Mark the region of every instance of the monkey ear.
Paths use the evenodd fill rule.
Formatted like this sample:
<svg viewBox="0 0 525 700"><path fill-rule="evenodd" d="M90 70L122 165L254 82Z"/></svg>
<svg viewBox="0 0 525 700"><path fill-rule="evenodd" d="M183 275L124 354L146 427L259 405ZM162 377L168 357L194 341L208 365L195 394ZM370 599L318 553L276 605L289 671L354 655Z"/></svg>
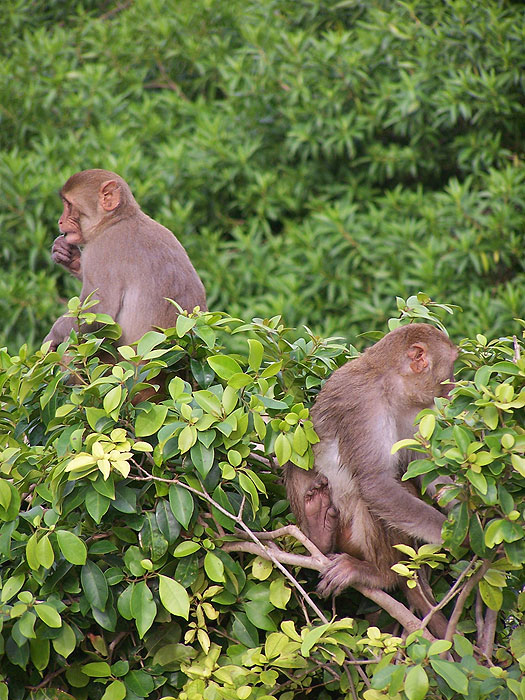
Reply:
<svg viewBox="0 0 525 700"><path fill-rule="evenodd" d="M414 373L418 374L422 372L427 368L429 363L427 357L427 346L423 343L413 343L407 351L407 357L411 359L410 368Z"/></svg>
<svg viewBox="0 0 525 700"><path fill-rule="evenodd" d="M115 180L108 180L101 185L98 195L99 203L103 210L109 212L117 208L120 203L120 187Z"/></svg>

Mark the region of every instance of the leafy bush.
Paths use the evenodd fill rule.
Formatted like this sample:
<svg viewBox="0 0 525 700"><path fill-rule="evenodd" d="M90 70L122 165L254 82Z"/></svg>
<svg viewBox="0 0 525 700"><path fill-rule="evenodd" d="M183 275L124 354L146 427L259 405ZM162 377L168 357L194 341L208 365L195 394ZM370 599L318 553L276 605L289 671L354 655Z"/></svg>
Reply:
<svg viewBox="0 0 525 700"><path fill-rule="evenodd" d="M279 317L247 323L223 313L211 313L179 317L175 329L148 332L135 347L121 346L117 353L103 337L117 337L119 328L109 323L100 333L76 337L53 353L0 352L0 427L4 448L0 456L1 657L0 698L127 700L142 698L278 698L288 700L304 692L320 698L451 698L461 696L499 699L524 698L525 646L523 616L525 437L522 408L525 404L525 360L523 343L506 337L489 343L483 336L463 342L461 359L467 373L458 384L451 402L439 401L435 412L425 411L414 442L427 454L410 466L410 475L451 476L456 484L443 489L441 503L456 499L445 529L445 552L427 545L416 551L404 547L405 560L397 569L411 581L423 562L433 569L432 587L451 622L446 640L434 640L400 601L381 591L371 592L368 603L352 589L337 600L337 613L314 595L315 577L308 572L327 565L322 555L303 556L305 540L292 524L277 466L289 460L304 468L311 466L315 436L307 410L324 378L356 352L336 342L286 328ZM439 323L446 310L423 296L400 302L400 323L424 317ZM389 628L390 617L371 603L373 599L411 632L403 638ZM167 393L147 398L148 387L161 378ZM73 300L69 309L80 318L96 317ZM99 358L101 349L116 354L116 364L104 364Z"/></svg>
<svg viewBox="0 0 525 700"><path fill-rule="evenodd" d="M286 323L296 327L304 323L321 335L343 334L348 339L372 326L383 326L394 311L391 299L424 290L434 298L454 298L466 311L450 321L454 338L484 332L489 339L518 330L513 318L523 316L523 221L525 194L523 155L524 12L522 4L490 0L391 2L298 2L294 0L180 0L174 4L140 0L122 4L84 0L80 3L3 2L3 59L0 71L0 201L3 337L13 352L25 340L35 349L59 311L64 299L78 292L78 284L50 263L49 250L60 209L55 193L72 172L90 167L109 167L125 176L144 209L175 232L189 252L207 288L211 306L245 318L283 314Z"/></svg>

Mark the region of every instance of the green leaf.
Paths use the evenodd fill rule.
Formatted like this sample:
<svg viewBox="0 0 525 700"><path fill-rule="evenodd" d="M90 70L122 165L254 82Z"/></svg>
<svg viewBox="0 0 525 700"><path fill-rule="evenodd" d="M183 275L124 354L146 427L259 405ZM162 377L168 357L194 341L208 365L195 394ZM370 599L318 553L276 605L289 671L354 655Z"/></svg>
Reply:
<svg viewBox="0 0 525 700"><path fill-rule="evenodd" d="M128 689L137 696L143 698L149 698L154 691L155 685L151 675L142 670L135 670L128 673L125 678L125 682Z"/></svg>
<svg viewBox="0 0 525 700"><path fill-rule="evenodd" d="M140 581L134 585L131 597L131 603L130 607L132 616L135 620L140 639L142 639L144 635L151 626L157 613L157 608L152 594L145 581Z"/></svg>
<svg viewBox="0 0 525 700"><path fill-rule="evenodd" d="M189 608L190 602L188 594L181 584L174 580L166 576L159 574L159 596L163 605L171 614L185 618L187 621L189 614Z"/></svg>
<svg viewBox="0 0 525 700"><path fill-rule="evenodd" d="M143 356L147 354L154 348L166 340L165 334L157 331L148 331L139 341L137 347L137 355Z"/></svg>
<svg viewBox="0 0 525 700"><path fill-rule="evenodd" d="M425 671L421 665L416 665L409 670L406 676L404 690L408 700L423 700L426 696L429 687L429 683L427 675Z"/></svg>
<svg viewBox="0 0 525 700"><path fill-rule="evenodd" d="M107 581L101 569L92 561L88 559L81 570L81 582L82 588L90 605L100 610L104 611L107 603L109 593Z"/></svg>
<svg viewBox="0 0 525 700"><path fill-rule="evenodd" d="M248 339L247 342L249 346L249 355L248 362L250 369L256 372L258 371L261 365L263 357L264 352L264 348L261 342L255 339Z"/></svg>
<svg viewBox="0 0 525 700"><path fill-rule="evenodd" d="M17 574L19 575L12 576L7 579L2 587L0 599L2 603L8 602L22 587L25 581L25 574Z"/></svg>
<svg viewBox="0 0 525 700"><path fill-rule="evenodd" d="M155 562L162 558L166 552L168 547L168 543L158 528L156 517L151 511L147 511L144 515L143 521L143 525L139 533L139 539L142 550L146 552L153 562Z"/></svg>
<svg viewBox="0 0 525 700"><path fill-rule="evenodd" d="M57 637L52 639L53 646L56 652L66 658L73 652L76 646L76 637L72 628L65 622L63 622L60 633Z"/></svg>
<svg viewBox="0 0 525 700"><path fill-rule="evenodd" d="M208 390L201 390L193 393L193 396L196 402L205 412L210 413L216 417L221 418L222 416L222 406L218 397L212 392Z"/></svg>
<svg viewBox="0 0 525 700"><path fill-rule="evenodd" d="M277 362L272 363L265 368L260 375L261 378L269 378L274 376L278 374L281 370L282 364L282 360Z"/></svg>
<svg viewBox="0 0 525 700"><path fill-rule="evenodd" d="M130 583L123 591L118 598L117 603L117 608L120 614L124 619L129 620L134 619L131 610L131 600L133 592L134 587L135 583Z"/></svg>
<svg viewBox="0 0 525 700"><path fill-rule="evenodd" d="M87 548L82 540L72 532L63 530L56 530L58 545L65 559L71 563L77 565L83 565L86 563L87 555Z"/></svg>
<svg viewBox="0 0 525 700"><path fill-rule="evenodd" d="M191 493L182 487L175 484L172 484L169 489L169 501L172 512L175 517L185 530L187 529L194 509L194 502Z"/></svg>
<svg viewBox="0 0 525 700"><path fill-rule="evenodd" d="M269 601L261 600L256 600L254 601L248 601L244 603L244 610L249 620L256 628L272 632L277 629L274 621L269 614L275 609Z"/></svg>
<svg viewBox="0 0 525 700"><path fill-rule="evenodd" d="M11 501L11 490L9 486L8 482L3 479L0 479L0 506L6 510L7 510Z"/></svg>
<svg viewBox="0 0 525 700"><path fill-rule="evenodd" d="M521 625L513 630L510 641L510 647L513 654L517 659L525 656L525 626Z"/></svg>
<svg viewBox="0 0 525 700"><path fill-rule="evenodd" d="M207 362L216 374L218 376L226 381L231 378L235 374L242 373L242 369L235 359L227 355L221 355L213 357L208 357Z"/></svg>
<svg viewBox="0 0 525 700"><path fill-rule="evenodd" d="M289 460L292 454L292 447L288 438L286 434L280 432L275 441L274 448L275 454L280 465L280 466L284 466Z"/></svg>
<svg viewBox="0 0 525 700"><path fill-rule="evenodd" d="M200 549L200 545L196 542L192 541L183 541L176 547L173 553L173 557L180 558L188 556L194 553Z"/></svg>
<svg viewBox="0 0 525 700"><path fill-rule="evenodd" d="M117 408L120 404L122 396L122 388L119 384L110 390L105 396L103 402L103 407L106 413L109 414Z"/></svg>
<svg viewBox="0 0 525 700"><path fill-rule="evenodd" d="M102 678L111 676L111 668L107 662L92 662L85 665L81 667L82 672L89 677Z"/></svg>
<svg viewBox="0 0 525 700"><path fill-rule="evenodd" d="M36 549L36 556L40 563L44 568L49 569L53 565L54 561L54 554L52 546L50 542L49 536L46 532L40 539L37 544Z"/></svg>
<svg viewBox="0 0 525 700"><path fill-rule="evenodd" d="M177 317L176 326L175 326L177 335L180 339L193 328L197 322L197 318L190 318L181 314Z"/></svg>
<svg viewBox="0 0 525 700"><path fill-rule="evenodd" d="M431 437L434 431L436 423L436 419L434 414L427 414L421 418L419 425L419 432L422 437L427 440ZM425 676L426 679L426 673Z"/></svg>
<svg viewBox="0 0 525 700"><path fill-rule="evenodd" d="M158 528L167 541L169 545L173 544L179 536L181 529L181 525L174 516L169 503L168 499L158 499L155 514Z"/></svg>
<svg viewBox="0 0 525 700"><path fill-rule="evenodd" d="M93 488L89 488L86 494L85 500L86 510L96 523L99 524L102 518L108 510L111 502L111 499L101 494Z"/></svg>
<svg viewBox="0 0 525 700"><path fill-rule="evenodd" d="M135 435L138 437L144 437L152 435L160 429L166 418L168 411L168 407L158 404L151 404L146 410L142 410L138 415L135 422Z"/></svg>
<svg viewBox="0 0 525 700"><path fill-rule="evenodd" d="M310 651L314 646L321 638L330 626L329 624L323 624L310 630L304 637L301 646L301 654L306 657L310 656Z"/></svg>
<svg viewBox="0 0 525 700"><path fill-rule="evenodd" d="M504 520L498 519L493 521L486 527L485 532L485 543L488 548L492 548L496 545L501 543L504 538Z"/></svg>
<svg viewBox="0 0 525 700"><path fill-rule="evenodd" d="M36 616L30 611L26 611L19 619L18 624L19 630L24 637L28 639L31 638L37 638L34 629L36 620Z"/></svg>
<svg viewBox="0 0 525 700"><path fill-rule="evenodd" d="M49 627L54 628L60 628L62 624L62 621L60 616L56 609L52 606L45 603L35 604L34 609L39 618Z"/></svg>
<svg viewBox="0 0 525 700"><path fill-rule="evenodd" d="M206 573L211 580L215 582L221 583L225 581L224 569L224 565L222 561L215 555L211 552L207 552L204 559L204 566Z"/></svg>
<svg viewBox="0 0 525 700"><path fill-rule="evenodd" d="M11 482L0 479L0 483L7 484L7 488L10 490L11 494L7 508L0 506L0 520L8 522L18 517L20 509L21 501L20 495L17 488ZM6 499L5 492L5 486L4 489L4 499Z"/></svg>
<svg viewBox="0 0 525 700"><path fill-rule="evenodd" d="M469 536L471 547L475 554L484 558L486 555L486 548L484 539L484 535L478 513L473 513L470 519L469 532Z"/></svg>
<svg viewBox="0 0 525 700"><path fill-rule="evenodd" d="M38 543L37 532L36 532L27 540L26 547L26 557L29 567L33 570L38 570L40 566L40 562L37 553L37 547Z"/></svg>
<svg viewBox="0 0 525 700"><path fill-rule="evenodd" d="M215 452L213 447L207 448L199 439L191 449L190 454L190 458L193 464L201 476L205 478L213 466L214 460Z"/></svg>
<svg viewBox="0 0 525 700"><path fill-rule="evenodd" d="M433 669L440 677L444 679L451 689L461 694L466 695L468 694L468 678L463 672L457 664L443 660L435 659L430 659L430 663Z"/></svg>
<svg viewBox="0 0 525 700"><path fill-rule="evenodd" d="M124 700L127 693L126 686L121 680L115 680L107 686L105 691L102 696L101 700Z"/></svg>
<svg viewBox="0 0 525 700"><path fill-rule="evenodd" d="M48 666L50 653L50 647L49 640L45 638L39 638L35 639L31 639L30 644L31 658L34 665L37 670L42 671Z"/></svg>
<svg viewBox="0 0 525 700"><path fill-rule="evenodd" d="M178 439L178 445L179 449L182 454L186 453L197 441L197 431L194 425L186 425L179 434Z"/></svg>
<svg viewBox="0 0 525 700"><path fill-rule="evenodd" d="M495 611L497 611L501 609L503 602L503 595L502 590L498 587L494 587L484 580L479 581L479 589L481 596L487 607Z"/></svg>
<svg viewBox="0 0 525 700"><path fill-rule="evenodd" d="M269 600L274 606L280 609L285 610L290 599L291 595L291 590L286 585L283 579L279 578L271 582L269 593Z"/></svg>
<svg viewBox="0 0 525 700"><path fill-rule="evenodd" d="M479 492L484 496L487 492L488 488L487 481L484 475L481 473L474 472L471 468L466 471L466 477L475 488Z"/></svg>
<svg viewBox="0 0 525 700"><path fill-rule="evenodd" d="M430 656L439 655L444 652L449 650L453 644L447 640L437 640L436 642L432 643L427 653L429 657Z"/></svg>

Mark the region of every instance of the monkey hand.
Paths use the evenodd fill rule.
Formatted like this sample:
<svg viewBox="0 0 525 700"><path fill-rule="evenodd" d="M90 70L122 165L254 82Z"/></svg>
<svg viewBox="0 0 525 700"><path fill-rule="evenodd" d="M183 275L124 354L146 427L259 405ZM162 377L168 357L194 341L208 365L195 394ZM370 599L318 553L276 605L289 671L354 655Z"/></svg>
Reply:
<svg viewBox="0 0 525 700"><path fill-rule="evenodd" d="M356 560L348 554L343 553L341 554L332 554L327 557L332 561L322 573L320 582L316 588L320 596L325 597L332 595L337 595L354 582L356 578L353 564Z"/></svg>
<svg viewBox="0 0 525 700"><path fill-rule="evenodd" d="M67 242L65 236L62 235L57 237L53 243L51 254L51 256L54 262L63 266L72 274L76 277L80 277L81 267L80 259L81 255L80 249L76 245L72 245Z"/></svg>

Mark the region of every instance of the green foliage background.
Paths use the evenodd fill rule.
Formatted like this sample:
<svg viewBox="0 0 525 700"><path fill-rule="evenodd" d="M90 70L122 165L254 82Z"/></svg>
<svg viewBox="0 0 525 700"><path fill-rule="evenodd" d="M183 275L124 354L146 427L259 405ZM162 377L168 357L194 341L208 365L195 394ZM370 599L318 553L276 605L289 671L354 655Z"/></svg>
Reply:
<svg viewBox="0 0 525 700"><path fill-rule="evenodd" d="M113 168L127 179L144 210L173 230L187 248L208 290L210 306L247 318L283 313L288 325L306 324L322 334L342 334L353 341L357 332L383 326L395 307L394 298L423 290L435 299L453 301L465 309L449 327L454 338L483 330L490 337L516 329L511 319L524 316L523 220L525 196L523 149L525 51L525 17L522 3L487 0L432 1L200 0L111 2L5 1L2 6L0 85L0 254L3 271L0 287L3 339L12 349L27 341L36 347L66 299L78 291L78 284L50 262L49 251L60 209L56 191L72 172L91 167Z"/></svg>

